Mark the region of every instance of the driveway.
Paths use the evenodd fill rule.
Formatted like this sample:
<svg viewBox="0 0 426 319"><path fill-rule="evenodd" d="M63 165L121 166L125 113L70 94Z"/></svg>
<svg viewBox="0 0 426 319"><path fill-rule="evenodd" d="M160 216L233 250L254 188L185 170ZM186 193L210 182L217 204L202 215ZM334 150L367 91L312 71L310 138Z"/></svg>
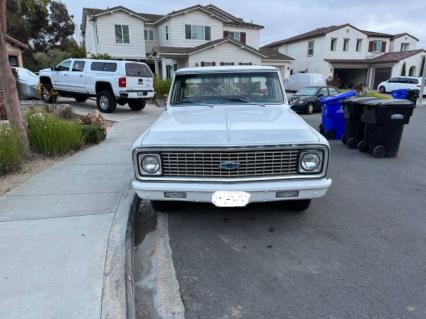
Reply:
<svg viewBox="0 0 426 319"><path fill-rule="evenodd" d="M426 213L426 178L424 160L426 156L424 125L426 121L426 107L416 109L411 123L405 130L398 158L379 160L346 147L338 141L331 142L332 155L329 172L334 184L325 198L314 201L309 210L303 213L295 213L283 210L279 205L268 204L252 206L245 209L221 209L206 205L184 205L178 211L167 213L171 252L186 318L384 318L426 318ZM320 119L320 113L305 117L317 129ZM153 216L148 204L141 208L140 215ZM139 223L139 233L147 227Z"/></svg>
<svg viewBox="0 0 426 319"><path fill-rule="evenodd" d="M149 102L143 111L133 111L129 108L127 104L123 106L117 105L117 110L113 113L102 113L103 117L107 120L114 121L118 122L131 120L140 118L145 117L150 113L149 109L157 108L155 105ZM85 102L75 102L75 100L71 98L61 98L57 99L59 103L66 103L71 105L75 114L84 115L94 110L97 110L96 101L95 99L89 99Z"/></svg>

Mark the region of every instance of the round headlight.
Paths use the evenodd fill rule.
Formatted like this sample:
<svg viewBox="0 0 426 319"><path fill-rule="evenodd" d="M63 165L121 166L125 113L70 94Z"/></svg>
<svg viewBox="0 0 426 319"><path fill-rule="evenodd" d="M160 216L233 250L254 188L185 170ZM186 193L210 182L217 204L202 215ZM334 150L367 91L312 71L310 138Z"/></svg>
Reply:
<svg viewBox="0 0 426 319"><path fill-rule="evenodd" d="M321 164L321 160L319 155L315 153L307 153L303 155L301 159L301 167L306 171L313 171L318 170Z"/></svg>
<svg viewBox="0 0 426 319"><path fill-rule="evenodd" d="M142 161L141 165L143 170L148 173L150 174L154 174L159 171L160 167L160 163L158 158L154 156L148 155L143 158Z"/></svg>

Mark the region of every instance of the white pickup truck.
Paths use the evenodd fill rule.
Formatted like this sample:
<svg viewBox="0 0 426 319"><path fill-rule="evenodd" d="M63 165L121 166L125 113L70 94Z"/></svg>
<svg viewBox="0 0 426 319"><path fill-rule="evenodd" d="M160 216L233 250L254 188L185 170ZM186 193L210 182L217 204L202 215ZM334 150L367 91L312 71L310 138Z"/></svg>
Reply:
<svg viewBox="0 0 426 319"><path fill-rule="evenodd" d="M57 96L72 97L79 102L84 102L90 97L96 97L98 109L102 112L110 113L115 111L117 104L122 105L128 104L131 109L135 111L141 111L145 106L146 100L154 97L153 80L153 75L148 66L144 63L128 61L81 59L68 59L63 61L56 66L51 68L41 70L39 74L42 99L49 103L55 102Z"/></svg>

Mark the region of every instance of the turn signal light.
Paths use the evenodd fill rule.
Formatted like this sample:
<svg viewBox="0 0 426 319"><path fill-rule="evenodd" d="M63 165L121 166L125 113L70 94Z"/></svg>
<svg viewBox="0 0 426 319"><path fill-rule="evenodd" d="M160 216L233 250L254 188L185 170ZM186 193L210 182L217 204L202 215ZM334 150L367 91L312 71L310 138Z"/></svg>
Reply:
<svg viewBox="0 0 426 319"><path fill-rule="evenodd" d="M126 77L120 77L118 81L119 88L120 87L126 87Z"/></svg>

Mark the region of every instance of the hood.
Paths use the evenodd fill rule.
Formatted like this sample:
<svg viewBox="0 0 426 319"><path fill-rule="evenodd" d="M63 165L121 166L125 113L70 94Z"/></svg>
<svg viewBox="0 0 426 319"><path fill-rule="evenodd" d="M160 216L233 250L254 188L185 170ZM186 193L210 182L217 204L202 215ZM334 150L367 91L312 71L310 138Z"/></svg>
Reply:
<svg viewBox="0 0 426 319"><path fill-rule="evenodd" d="M212 108L207 106L192 106L170 108L160 116L158 120L147 130L142 139L142 145L147 146L245 146L268 145L278 145L306 143L318 143L320 139L317 132L301 118L286 106L281 106L233 105L229 106L219 105Z"/></svg>

